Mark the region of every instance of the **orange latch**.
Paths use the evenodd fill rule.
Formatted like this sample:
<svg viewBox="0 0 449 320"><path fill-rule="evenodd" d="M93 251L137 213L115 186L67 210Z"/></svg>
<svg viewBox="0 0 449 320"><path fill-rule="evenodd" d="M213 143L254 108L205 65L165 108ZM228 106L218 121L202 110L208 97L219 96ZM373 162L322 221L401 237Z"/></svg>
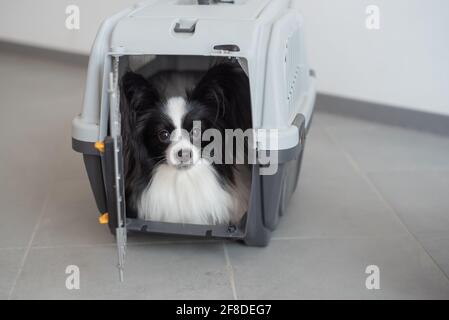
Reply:
<svg viewBox="0 0 449 320"><path fill-rule="evenodd" d="M104 213L100 215L99 219L99 223L102 224L108 224L109 218L108 213Z"/></svg>
<svg viewBox="0 0 449 320"><path fill-rule="evenodd" d="M97 141L94 146L96 150L97 149L100 153L104 153L105 148L104 144L105 143L101 141Z"/></svg>

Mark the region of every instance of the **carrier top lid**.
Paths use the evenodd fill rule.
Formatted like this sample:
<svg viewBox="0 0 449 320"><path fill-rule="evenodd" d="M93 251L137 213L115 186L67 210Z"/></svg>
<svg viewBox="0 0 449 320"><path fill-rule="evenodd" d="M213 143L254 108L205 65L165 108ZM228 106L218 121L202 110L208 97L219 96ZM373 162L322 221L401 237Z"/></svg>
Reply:
<svg viewBox="0 0 449 320"><path fill-rule="evenodd" d="M132 13L131 16L138 18L181 18L179 17L202 19L217 19L240 20L253 20L257 18L261 12L269 2L271 0L155 0L148 5ZM210 3L201 5L198 3Z"/></svg>

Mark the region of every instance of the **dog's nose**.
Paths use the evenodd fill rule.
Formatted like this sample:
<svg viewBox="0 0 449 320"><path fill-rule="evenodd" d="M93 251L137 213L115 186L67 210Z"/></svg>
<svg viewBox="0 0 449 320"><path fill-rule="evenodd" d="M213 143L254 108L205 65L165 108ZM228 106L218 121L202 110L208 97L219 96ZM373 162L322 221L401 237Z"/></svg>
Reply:
<svg viewBox="0 0 449 320"><path fill-rule="evenodd" d="M177 158L179 162L183 163L187 163L191 161L193 156L192 150L190 149L182 148L184 149L180 149L177 153Z"/></svg>

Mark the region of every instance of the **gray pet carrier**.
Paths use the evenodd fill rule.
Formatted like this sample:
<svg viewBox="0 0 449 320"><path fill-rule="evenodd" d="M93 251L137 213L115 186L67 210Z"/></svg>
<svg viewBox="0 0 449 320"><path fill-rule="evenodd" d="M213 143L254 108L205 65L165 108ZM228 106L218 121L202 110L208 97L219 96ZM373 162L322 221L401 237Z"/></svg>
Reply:
<svg viewBox="0 0 449 320"><path fill-rule="evenodd" d="M140 3L109 18L103 23L98 33L90 56L83 108L81 114L73 119L72 141L74 150L83 154L85 166L100 215L100 222L107 223L116 236L119 252L119 267L123 267L127 231L135 231L244 240L247 245L266 246L297 184L307 131L311 121L315 97L315 78L307 63L303 35L303 22L297 9L299 0L154 0ZM216 58L236 59L249 77L253 128L262 132L277 131L277 140L275 144L269 143L265 134L256 134L255 141L257 152L277 152L277 170L275 174L265 175L260 173L268 164L252 164L252 182L249 209L239 225L194 225L147 221L127 217L125 204L119 92L118 82L122 74L129 69L148 75L167 69L194 69L205 71Z"/></svg>

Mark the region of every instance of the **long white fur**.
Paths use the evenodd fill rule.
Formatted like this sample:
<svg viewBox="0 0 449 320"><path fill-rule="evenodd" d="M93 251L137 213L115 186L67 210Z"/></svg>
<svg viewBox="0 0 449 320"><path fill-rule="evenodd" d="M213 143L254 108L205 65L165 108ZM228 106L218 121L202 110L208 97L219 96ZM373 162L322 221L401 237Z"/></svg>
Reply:
<svg viewBox="0 0 449 320"><path fill-rule="evenodd" d="M142 195L139 204L139 217L146 220L196 224L224 224L230 221L237 223L246 211L249 197L249 188L239 178L235 187L229 186L222 186L217 178L214 167L202 159L192 167L186 170L179 170L172 166L163 163L157 168L152 180Z"/></svg>

